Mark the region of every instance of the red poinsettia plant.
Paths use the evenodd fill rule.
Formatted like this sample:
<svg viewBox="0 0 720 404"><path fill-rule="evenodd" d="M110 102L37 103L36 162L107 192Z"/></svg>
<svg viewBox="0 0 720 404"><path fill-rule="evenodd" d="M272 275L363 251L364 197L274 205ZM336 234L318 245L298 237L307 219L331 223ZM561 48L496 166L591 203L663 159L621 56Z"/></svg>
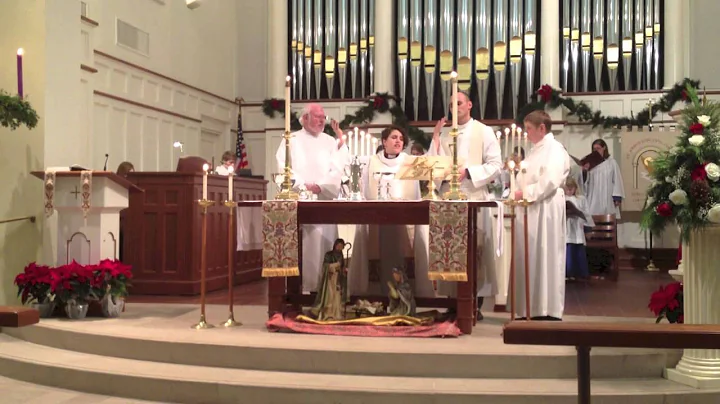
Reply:
<svg viewBox="0 0 720 404"><path fill-rule="evenodd" d="M116 260L104 260L95 265L82 265L73 260L70 264L55 267L43 266L32 263L25 268L24 272L17 275L15 282L19 289L18 294L21 298L23 304L34 301L41 303L52 301L57 297L60 301L65 302L72 300L79 302L87 302L91 300L100 300L106 293L114 297L122 297L127 296L127 288L132 277L131 267Z"/></svg>
<svg viewBox="0 0 720 404"><path fill-rule="evenodd" d="M648 308L657 316L656 323L659 323L664 317L671 323L684 323L683 294L683 285L679 282L675 282L664 286L660 286L659 290L652 294Z"/></svg>
<svg viewBox="0 0 720 404"><path fill-rule="evenodd" d="M18 288L18 297L20 297L23 304L34 302L41 303L48 303L54 299L54 294L52 293L51 286L52 279L51 274L51 267L39 265L33 262L25 267L24 271L16 276L14 283Z"/></svg>

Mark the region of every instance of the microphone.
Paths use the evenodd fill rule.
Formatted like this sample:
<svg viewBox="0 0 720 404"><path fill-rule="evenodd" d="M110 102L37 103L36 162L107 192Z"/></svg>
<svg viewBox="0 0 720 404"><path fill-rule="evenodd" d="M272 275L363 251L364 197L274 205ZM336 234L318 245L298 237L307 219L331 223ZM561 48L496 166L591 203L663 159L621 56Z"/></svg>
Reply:
<svg viewBox="0 0 720 404"><path fill-rule="evenodd" d="M107 171L107 165L109 156L110 155L106 153L105 156L106 157L103 171Z"/></svg>

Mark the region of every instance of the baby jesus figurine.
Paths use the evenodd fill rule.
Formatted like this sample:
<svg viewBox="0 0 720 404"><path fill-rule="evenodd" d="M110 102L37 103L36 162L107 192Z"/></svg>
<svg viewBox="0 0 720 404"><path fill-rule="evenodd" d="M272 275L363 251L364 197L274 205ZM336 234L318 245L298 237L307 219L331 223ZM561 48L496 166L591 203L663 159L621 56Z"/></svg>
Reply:
<svg viewBox="0 0 720 404"><path fill-rule="evenodd" d="M323 266L318 285L318 291L314 305L310 312L320 321L331 320L341 320L345 318L345 305L348 299L347 290L347 268L343 254L343 251L346 245L343 239L336 239L333 250L326 252L323 262Z"/></svg>
<svg viewBox="0 0 720 404"><path fill-rule="evenodd" d="M404 272L398 268L393 268L392 275L394 280L388 281L389 291L389 302L388 309L389 315L406 316L414 317L416 314L416 304L413 295L412 288L408 281Z"/></svg>

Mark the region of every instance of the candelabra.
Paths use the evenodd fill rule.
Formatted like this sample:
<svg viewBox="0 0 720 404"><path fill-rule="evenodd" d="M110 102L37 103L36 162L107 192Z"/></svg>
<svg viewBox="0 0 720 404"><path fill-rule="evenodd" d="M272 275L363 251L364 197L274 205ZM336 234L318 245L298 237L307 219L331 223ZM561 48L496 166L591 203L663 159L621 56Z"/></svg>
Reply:
<svg viewBox="0 0 720 404"><path fill-rule="evenodd" d="M300 195L292 190L292 182L291 178L292 174L292 170L290 162L291 160L291 154L290 143L291 133L287 129L283 135L285 142L285 157L284 176L284 180L282 184L281 192L277 195L276 195L275 199L280 200L298 200Z"/></svg>
<svg viewBox="0 0 720 404"><path fill-rule="evenodd" d="M205 310L206 302L206 294L207 248L206 249L207 241L207 213L208 207L212 206L214 202L204 198L197 201L197 202L201 209L202 218L201 237L201 298L200 296L201 304L201 313L199 322L190 327L196 329L205 329L214 328L212 324L207 323Z"/></svg>
<svg viewBox="0 0 720 404"><path fill-rule="evenodd" d="M453 127L449 133L452 139L452 143L451 145L453 156L453 162L451 172L450 190L443 195L444 200L467 200L467 196L460 189L460 174L458 164L458 160L457 139L459 134L457 128Z"/></svg>

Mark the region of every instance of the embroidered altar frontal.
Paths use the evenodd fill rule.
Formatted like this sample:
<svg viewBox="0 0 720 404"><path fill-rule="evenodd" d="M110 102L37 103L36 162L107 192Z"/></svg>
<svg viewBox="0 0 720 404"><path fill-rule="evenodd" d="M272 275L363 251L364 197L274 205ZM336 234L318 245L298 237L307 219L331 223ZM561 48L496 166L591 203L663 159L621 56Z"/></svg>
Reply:
<svg viewBox="0 0 720 404"><path fill-rule="evenodd" d="M429 260L428 277L432 280L455 281L467 281L467 261L468 247L467 243L468 227L468 204L464 202L438 201L431 201L429 207Z"/></svg>
<svg viewBox="0 0 720 404"><path fill-rule="evenodd" d="M276 277L299 276L298 253L298 234L297 211L298 205L297 201L290 201L274 200L272 201L264 201L262 206L263 216L263 243L262 250L263 260L262 277Z"/></svg>

